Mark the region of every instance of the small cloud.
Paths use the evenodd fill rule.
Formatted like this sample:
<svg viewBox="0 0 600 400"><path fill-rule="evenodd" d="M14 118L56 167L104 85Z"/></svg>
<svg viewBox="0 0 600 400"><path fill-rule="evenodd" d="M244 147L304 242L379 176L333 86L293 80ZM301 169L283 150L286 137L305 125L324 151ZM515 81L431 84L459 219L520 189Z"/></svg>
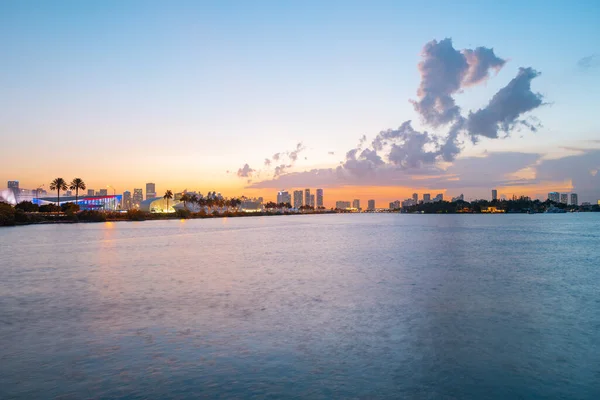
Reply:
<svg viewBox="0 0 600 400"><path fill-rule="evenodd" d="M245 164L242 168L238 169L237 174L238 177L243 177L247 178L252 176L253 172L255 172L255 170L251 168L248 164Z"/></svg>
<svg viewBox="0 0 600 400"><path fill-rule="evenodd" d="M328 155L335 155L335 152L331 151L330 152L329 150Z"/></svg>
<svg viewBox="0 0 600 400"><path fill-rule="evenodd" d="M266 158L264 162L264 165L268 167L269 166L271 165L271 160L268 158Z"/></svg>
<svg viewBox="0 0 600 400"><path fill-rule="evenodd" d="M586 70L593 68L599 67L600 65L600 54L593 54L582 58L577 62L577 66L581 69Z"/></svg>

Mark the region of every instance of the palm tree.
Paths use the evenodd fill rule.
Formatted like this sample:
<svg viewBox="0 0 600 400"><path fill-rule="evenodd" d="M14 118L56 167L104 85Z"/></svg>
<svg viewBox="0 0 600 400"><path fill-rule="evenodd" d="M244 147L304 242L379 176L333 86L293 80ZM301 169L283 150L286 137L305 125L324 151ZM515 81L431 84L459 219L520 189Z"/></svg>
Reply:
<svg viewBox="0 0 600 400"><path fill-rule="evenodd" d="M166 199L167 203L167 213L169 209L169 199L171 199L173 198L173 194L171 190L167 190L164 195L163 198Z"/></svg>
<svg viewBox="0 0 600 400"><path fill-rule="evenodd" d="M50 184L50 190L57 190L58 195L57 198L57 203L59 207L60 205L60 191L63 190L63 191L67 190L67 185L66 181L62 178L58 178L54 179Z"/></svg>
<svg viewBox="0 0 600 400"><path fill-rule="evenodd" d="M85 190L86 186L84 182L81 178L74 178L70 184L69 190L75 190L76 194L76 200L75 204L79 203L78 202L78 190Z"/></svg>
<svg viewBox="0 0 600 400"><path fill-rule="evenodd" d="M181 196L180 201L182 201L184 204L184 208L187 209L187 203L191 201L191 196L189 194L185 193Z"/></svg>

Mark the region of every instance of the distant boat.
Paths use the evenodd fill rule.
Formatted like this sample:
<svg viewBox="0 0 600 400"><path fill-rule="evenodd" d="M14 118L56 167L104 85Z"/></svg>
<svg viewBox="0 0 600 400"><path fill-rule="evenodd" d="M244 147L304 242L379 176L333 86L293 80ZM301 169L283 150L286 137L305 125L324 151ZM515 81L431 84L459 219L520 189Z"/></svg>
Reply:
<svg viewBox="0 0 600 400"><path fill-rule="evenodd" d="M550 206L545 212L546 213L566 213L566 210L554 206Z"/></svg>

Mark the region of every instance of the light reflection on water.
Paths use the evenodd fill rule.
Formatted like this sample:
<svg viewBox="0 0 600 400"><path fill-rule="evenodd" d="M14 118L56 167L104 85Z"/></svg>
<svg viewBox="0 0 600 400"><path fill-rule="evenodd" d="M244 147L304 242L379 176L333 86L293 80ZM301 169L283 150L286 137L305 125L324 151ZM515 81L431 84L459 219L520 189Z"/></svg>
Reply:
<svg viewBox="0 0 600 400"><path fill-rule="evenodd" d="M600 276L600 214L571 215L438 216L389 215L340 215L238 218L34 226L0 229L0 398L91 397L158 398L239 397L368 398L536 398L541 397L600 398L600 297L596 286Z"/></svg>

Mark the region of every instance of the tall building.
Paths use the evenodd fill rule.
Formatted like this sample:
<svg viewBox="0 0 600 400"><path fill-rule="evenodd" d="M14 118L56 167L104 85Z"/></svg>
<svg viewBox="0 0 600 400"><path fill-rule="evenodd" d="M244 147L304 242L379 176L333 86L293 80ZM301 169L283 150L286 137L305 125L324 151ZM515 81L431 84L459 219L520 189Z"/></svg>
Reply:
<svg viewBox="0 0 600 400"><path fill-rule="evenodd" d="M90 196L94 196L95 194L95 193L94 189L88 189L87 191L87 195Z"/></svg>
<svg viewBox="0 0 600 400"><path fill-rule="evenodd" d="M348 201L336 201L336 209L340 209L343 210L348 209L351 207L351 203Z"/></svg>
<svg viewBox="0 0 600 400"><path fill-rule="evenodd" d="M277 204L281 204L282 203L286 204L287 203L291 204L291 196L287 191L281 190L283 191L279 191L277 195Z"/></svg>
<svg viewBox="0 0 600 400"><path fill-rule="evenodd" d="M306 205L310 205L310 189L306 188L308 189L305 189L305 193L304 204Z"/></svg>
<svg viewBox="0 0 600 400"><path fill-rule="evenodd" d="M412 197L412 201L413 200L415 204L418 204L418 193L413 193Z"/></svg>
<svg viewBox="0 0 600 400"><path fill-rule="evenodd" d="M149 199L157 197L156 194L156 192L155 183L146 183L146 199Z"/></svg>
<svg viewBox="0 0 600 400"><path fill-rule="evenodd" d="M566 193L561 193L560 196L560 203L567 204L568 204L568 194Z"/></svg>
<svg viewBox="0 0 600 400"><path fill-rule="evenodd" d="M324 194L323 189L317 189L316 192L316 205L319 209L319 207L324 207Z"/></svg>
<svg viewBox="0 0 600 400"><path fill-rule="evenodd" d="M358 199L354 199L352 203L352 208L356 209L360 209L360 200Z"/></svg>
<svg viewBox="0 0 600 400"><path fill-rule="evenodd" d="M124 193L123 191L122 203L122 207L124 210L128 210L132 208L132 197L131 192L127 191L125 191Z"/></svg>
<svg viewBox="0 0 600 400"><path fill-rule="evenodd" d="M314 208L315 206L315 196L316 195L312 194L310 196L310 201L309 205Z"/></svg>
<svg viewBox="0 0 600 400"><path fill-rule="evenodd" d="M439 202L443 201L443 195L444 194L440 193L436 195L434 199L434 202Z"/></svg>
<svg viewBox="0 0 600 400"><path fill-rule="evenodd" d="M431 195L429 193L425 193L424 195L423 193L423 203L429 203L431 200Z"/></svg>
<svg viewBox="0 0 600 400"><path fill-rule="evenodd" d="M569 204L574 205L578 205L578 195L575 193L571 193L571 203Z"/></svg>
<svg viewBox="0 0 600 400"><path fill-rule="evenodd" d="M138 189L134 189L132 199L132 208L139 208L139 207L143 200L143 189L139 188Z"/></svg>
<svg viewBox="0 0 600 400"><path fill-rule="evenodd" d="M72 196L73 195L71 190L67 190L66 192L65 190L65 196L68 197Z"/></svg>
<svg viewBox="0 0 600 400"><path fill-rule="evenodd" d="M374 199L370 199L369 201L368 199L368 205L367 210L372 211L376 210L375 209L375 201Z"/></svg>
<svg viewBox="0 0 600 400"><path fill-rule="evenodd" d="M15 198L15 201L18 201L19 191L19 181L7 181L8 189L12 191Z"/></svg>
<svg viewBox="0 0 600 400"><path fill-rule="evenodd" d="M548 194L548 200L552 201L556 203L558 203L560 200L560 194L557 192L551 192L549 193Z"/></svg>
<svg viewBox="0 0 600 400"><path fill-rule="evenodd" d="M107 196L108 194L108 190L106 189L100 189L98 193L99 193L100 196Z"/></svg>
<svg viewBox="0 0 600 400"><path fill-rule="evenodd" d="M497 195L497 191L498 190L494 189L492 191L492 200L496 200L498 199Z"/></svg>
<svg viewBox="0 0 600 400"><path fill-rule="evenodd" d="M303 206L303 191L301 190L295 190L293 193L293 207L297 209L298 209Z"/></svg>
<svg viewBox="0 0 600 400"><path fill-rule="evenodd" d="M399 200L395 200L397 201L391 202L389 204L389 208L392 209L400 209L401 207L401 202Z"/></svg>

